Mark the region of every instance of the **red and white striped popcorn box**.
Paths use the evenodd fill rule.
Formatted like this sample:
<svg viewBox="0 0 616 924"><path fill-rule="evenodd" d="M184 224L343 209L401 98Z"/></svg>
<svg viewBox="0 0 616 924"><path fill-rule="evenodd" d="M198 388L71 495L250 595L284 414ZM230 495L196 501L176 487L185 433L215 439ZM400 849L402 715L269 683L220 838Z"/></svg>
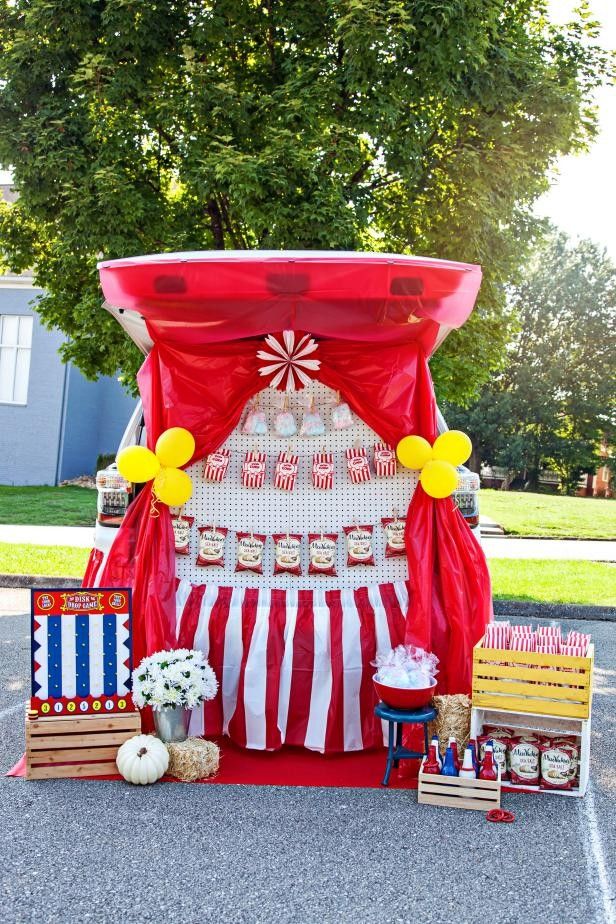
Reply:
<svg viewBox="0 0 616 924"><path fill-rule="evenodd" d="M376 476L380 478L391 477L395 477L397 470L397 464L395 450L388 443L379 442L374 445L374 468Z"/></svg>
<svg viewBox="0 0 616 924"><path fill-rule="evenodd" d="M323 452L313 454L312 473L312 483L314 488L328 490L333 488L334 474L334 468L333 453Z"/></svg>
<svg viewBox="0 0 616 924"><path fill-rule="evenodd" d="M282 451L279 455L275 466L274 479L274 487L281 490L292 491L295 487L298 471L298 465L299 459L298 455Z"/></svg>
<svg viewBox="0 0 616 924"><path fill-rule="evenodd" d="M587 644L573 644L561 643L560 650L560 654L576 657L585 657L587 652Z"/></svg>
<svg viewBox="0 0 616 924"><path fill-rule="evenodd" d="M226 449L222 449L208 454L204 467L203 476L206 481L213 482L222 482L227 472L230 460L230 452Z"/></svg>
<svg viewBox="0 0 616 924"><path fill-rule="evenodd" d="M242 480L242 485L247 488L261 488L264 484L266 473L266 457L265 453L255 450L247 452L243 463L241 476Z"/></svg>
<svg viewBox="0 0 616 924"><path fill-rule="evenodd" d="M587 634L574 630L570 630L567 635L564 641L561 640L561 648L565 645L580 647L584 649L582 656L585 656L589 643L590 645L591 636Z"/></svg>
<svg viewBox="0 0 616 924"><path fill-rule="evenodd" d="M511 631L512 635L531 635L534 631L532 625L511 625Z"/></svg>
<svg viewBox="0 0 616 924"><path fill-rule="evenodd" d="M557 639L560 643L561 635L561 629L560 624L556 626L538 626L536 631L538 639L552 640Z"/></svg>
<svg viewBox="0 0 616 924"><path fill-rule="evenodd" d="M536 649L536 638L534 633L528 633L518 634L514 633L511 637L509 646L511 651L534 652Z"/></svg>
<svg viewBox="0 0 616 924"><path fill-rule="evenodd" d="M371 474L366 451L363 446L358 448L350 448L346 450L346 454L347 468L350 480L356 484L367 482L371 480Z"/></svg>
<svg viewBox="0 0 616 924"><path fill-rule="evenodd" d="M585 657L587 653L588 643L576 644L570 644L563 642L560 647L560 654L575 657ZM576 669L572 667L561 667L559 669L565 672L570 672Z"/></svg>
<svg viewBox="0 0 616 924"><path fill-rule="evenodd" d="M484 647L488 648L503 649L509 648L509 644L511 632L508 624L495 623L487 624L485 632Z"/></svg>

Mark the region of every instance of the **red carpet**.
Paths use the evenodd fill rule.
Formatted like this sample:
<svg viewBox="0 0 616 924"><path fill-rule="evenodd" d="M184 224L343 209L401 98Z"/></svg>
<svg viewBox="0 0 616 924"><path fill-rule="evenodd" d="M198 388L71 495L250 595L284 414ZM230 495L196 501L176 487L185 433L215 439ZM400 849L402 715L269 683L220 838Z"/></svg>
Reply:
<svg viewBox="0 0 616 924"><path fill-rule="evenodd" d="M386 750L367 751L326 756L300 748L286 748L273 752L240 749L227 739L219 741L221 748L220 770L216 778L197 781L208 784L224 784L380 788L385 768ZM403 775L396 770L392 770L389 789L407 789L416 788L416 779L409 778L415 761L403 761ZM22 759L8 772L7 776L24 777L26 760ZM97 779L120 780L117 775ZM173 782L173 778L165 776L164 781Z"/></svg>

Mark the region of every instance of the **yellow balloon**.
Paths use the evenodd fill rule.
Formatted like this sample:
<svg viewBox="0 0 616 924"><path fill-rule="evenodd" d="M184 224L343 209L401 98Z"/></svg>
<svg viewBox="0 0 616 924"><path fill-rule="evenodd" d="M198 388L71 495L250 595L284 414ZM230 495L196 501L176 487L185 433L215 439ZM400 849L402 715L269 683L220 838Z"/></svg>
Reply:
<svg viewBox="0 0 616 924"><path fill-rule="evenodd" d="M118 470L126 480L135 483L139 483L148 481L155 477L160 468L160 463L152 451L143 446L134 445L127 447L119 452L116 459Z"/></svg>
<svg viewBox="0 0 616 924"><path fill-rule="evenodd" d="M192 494L192 481L189 475L184 471L178 468L162 467L154 479L153 490L158 499L169 506L177 507L181 506L188 501Z"/></svg>
<svg viewBox="0 0 616 924"><path fill-rule="evenodd" d="M428 462L432 459L432 448L426 439L417 435L408 435L399 441L396 451L398 459L403 466L412 469L421 469Z"/></svg>
<svg viewBox="0 0 616 924"><path fill-rule="evenodd" d="M455 466L460 465L468 460L472 451L472 443L468 435L461 431L457 430L452 430L442 433L436 440L433 447L434 459L442 460L450 463Z"/></svg>
<svg viewBox="0 0 616 924"><path fill-rule="evenodd" d="M180 467L186 464L194 454L195 448L195 441L190 431L180 427L174 427L168 429L161 434L156 443L155 452L161 466L172 468Z"/></svg>
<svg viewBox="0 0 616 924"><path fill-rule="evenodd" d="M432 460L427 463L422 470L420 476L420 482L425 492L430 496L434 498L443 498L449 496L456 490L459 481L457 471L451 463L441 460Z"/></svg>

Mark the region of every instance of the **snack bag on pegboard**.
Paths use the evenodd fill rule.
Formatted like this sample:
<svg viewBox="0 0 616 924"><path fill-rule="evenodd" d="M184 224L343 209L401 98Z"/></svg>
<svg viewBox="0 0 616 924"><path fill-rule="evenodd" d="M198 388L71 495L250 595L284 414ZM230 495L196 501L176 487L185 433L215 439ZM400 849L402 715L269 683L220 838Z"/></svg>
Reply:
<svg viewBox="0 0 616 924"><path fill-rule="evenodd" d="M241 431L244 435L249 435L253 436L260 435L266 435L268 431L267 419L265 413L259 408L258 403L254 403L251 407L243 423Z"/></svg>
<svg viewBox="0 0 616 924"><path fill-rule="evenodd" d="M297 426L294 414L287 406L287 398L285 395L283 408L274 415L274 431L275 435L281 438L289 438L293 436L297 433Z"/></svg>
<svg viewBox="0 0 616 924"><path fill-rule="evenodd" d="M352 426L354 421L352 415L349 405L340 399L339 393L336 405L332 408L331 419L332 427L336 430L345 429Z"/></svg>
<svg viewBox="0 0 616 924"><path fill-rule="evenodd" d="M172 516L171 520L174 536L175 553L185 555L189 554L189 545L191 528L194 521L194 517L184 516L180 514Z"/></svg>
<svg viewBox="0 0 616 924"><path fill-rule="evenodd" d="M247 452L242 467L242 485L247 488L256 489L261 488L264 484L266 473L266 457L265 453L255 450Z"/></svg>
<svg viewBox="0 0 616 924"><path fill-rule="evenodd" d="M351 567L359 565L374 565L373 540L373 526L369 525L357 525L344 527L344 531L347 545L347 566Z"/></svg>
<svg viewBox="0 0 616 924"><path fill-rule="evenodd" d="M301 534L282 533L273 535L274 547L274 574L284 573L301 576Z"/></svg>
<svg viewBox="0 0 616 924"><path fill-rule="evenodd" d="M327 452L314 453L312 467L312 484L315 489L329 490L333 488L334 474L334 467L333 454Z"/></svg>
<svg viewBox="0 0 616 924"><path fill-rule="evenodd" d="M255 534L251 532L249 533L237 533L236 561L235 572L250 571L261 574L263 573L263 555L266 537L264 534Z"/></svg>
<svg viewBox="0 0 616 924"><path fill-rule="evenodd" d="M336 576L336 550L337 534L333 533L322 533L309 533L309 563L308 574L319 574L327 576Z"/></svg>
<svg viewBox="0 0 616 924"><path fill-rule="evenodd" d="M397 470L396 456L393 448L388 444L380 442L374 445L374 468L376 476L380 478L395 477Z"/></svg>
<svg viewBox="0 0 616 924"><path fill-rule="evenodd" d="M198 528L199 538L197 559L196 564L202 566L209 566L224 567L224 549L227 532L227 528L212 525Z"/></svg>
<svg viewBox="0 0 616 924"><path fill-rule="evenodd" d="M314 405L314 398L312 398L309 408L304 412L300 431L300 435L304 437L311 437L322 436L325 432L325 425L321 415Z"/></svg>
<svg viewBox="0 0 616 924"><path fill-rule="evenodd" d="M406 555L405 536L406 518L395 516L382 518L382 523L385 535L386 542L385 547L385 558L402 557Z"/></svg>
<svg viewBox="0 0 616 924"><path fill-rule="evenodd" d="M219 483L223 481L227 472L230 460L230 453L228 449L223 449L210 453L206 458L203 475L205 481Z"/></svg>
<svg viewBox="0 0 616 924"><path fill-rule="evenodd" d="M278 457L275 467L274 478L274 487L281 490L292 491L295 487L298 471L298 463L299 459L298 455L286 452L281 452Z"/></svg>
<svg viewBox="0 0 616 924"><path fill-rule="evenodd" d="M351 482L357 484L367 482L371 480L371 476L370 469L365 448L360 447L346 449L347 469Z"/></svg>

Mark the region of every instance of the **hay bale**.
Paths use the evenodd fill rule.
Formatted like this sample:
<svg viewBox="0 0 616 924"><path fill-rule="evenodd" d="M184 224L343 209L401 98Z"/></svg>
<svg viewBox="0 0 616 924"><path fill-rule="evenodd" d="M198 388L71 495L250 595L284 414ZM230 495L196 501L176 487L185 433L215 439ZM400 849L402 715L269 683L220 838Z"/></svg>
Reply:
<svg viewBox="0 0 616 924"><path fill-rule="evenodd" d="M220 754L220 749L215 743L195 737L189 737L183 742L167 744L170 759L167 773L184 782L191 782L213 776L219 770Z"/></svg>
<svg viewBox="0 0 616 924"><path fill-rule="evenodd" d="M433 703L438 712L437 719L429 724L429 736L438 735L441 753L444 754L448 739L451 735L456 739L460 756L462 755L470 736L471 698L466 694L439 695L433 698Z"/></svg>

